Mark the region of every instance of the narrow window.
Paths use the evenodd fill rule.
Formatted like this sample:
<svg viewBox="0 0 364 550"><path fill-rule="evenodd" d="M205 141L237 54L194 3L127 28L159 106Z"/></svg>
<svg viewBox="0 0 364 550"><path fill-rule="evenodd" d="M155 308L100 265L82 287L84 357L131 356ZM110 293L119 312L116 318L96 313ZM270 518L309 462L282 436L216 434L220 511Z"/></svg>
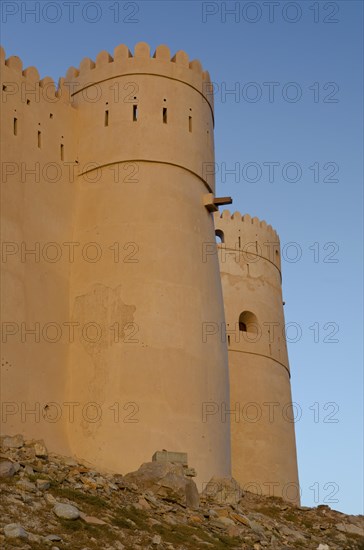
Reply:
<svg viewBox="0 0 364 550"><path fill-rule="evenodd" d="M64 159L64 144L61 144L60 147L60 155L62 162Z"/></svg>
<svg viewBox="0 0 364 550"><path fill-rule="evenodd" d="M224 234L222 230L218 229L216 230L215 231L216 243L219 244L223 244L224 242Z"/></svg>
<svg viewBox="0 0 364 550"><path fill-rule="evenodd" d="M167 124L167 108L163 108L163 123L166 124Z"/></svg>
<svg viewBox="0 0 364 550"><path fill-rule="evenodd" d="M106 128L109 124L109 112L110 111L106 110L105 111L104 125Z"/></svg>
<svg viewBox="0 0 364 550"><path fill-rule="evenodd" d="M137 121L138 117L138 107L137 105L133 105L133 121Z"/></svg>
<svg viewBox="0 0 364 550"><path fill-rule="evenodd" d="M53 119L53 115L51 112L49 115L50 120L51 119Z"/></svg>
<svg viewBox="0 0 364 550"><path fill-rule="evenodd" d="M42 132L38 131L38 148L41 148L41 133Z"/></svg>
<svg viewBox="0 0 364 550"><path fill-rule="evenodd" d="M228 335L228 344L230 347L230 335Z"/></svg>
<svg viewBox="0 0 364 550"><path fill-rule="evenodd" d="M192 130L192 118L193 117L189 116L189 131L191 134Z"/></svg>
<svg viewBox="0 0 364 550"><path fill-rule="evenodd" d="M258 324L256 316L251 312L247 311L245 311L240 314L238 322L240 332L254 332L256 333L258 329Z"/></svg>
<svg viewBox="0 0 364 550"><path fill-rule="evenodd" d="M31 104L30 103L30 100L28 98L27 100L27 105Z"/></svg>
<svg viewBox="0 0 364 550"><path fill-rule="evenodd" d="M3 91L6 91L7 88L6 85L3 85L2 88Z"/></svg>
<svg viewBox="0 0 364 550"><path fill-rule="evenodd" d="M239 235L238 240L238 246L240 250L241 247L241 238Z"/></svg>
<svg viewBox="0 0 364 550"><path fill-rule="evenodd" d="M13 122L13 132L15 136L17 135L18 127L18 122L17 118L14 117Z"/></svg>

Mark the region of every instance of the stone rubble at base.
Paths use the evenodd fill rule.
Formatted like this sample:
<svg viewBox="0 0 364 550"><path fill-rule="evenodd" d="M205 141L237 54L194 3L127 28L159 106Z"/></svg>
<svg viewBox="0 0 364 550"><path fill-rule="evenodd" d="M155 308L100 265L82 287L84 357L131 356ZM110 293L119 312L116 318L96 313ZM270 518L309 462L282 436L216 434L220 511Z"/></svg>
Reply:
<svg viewBox="0 0 364 550"><path fill-rule="evenodd" d="M202 494L198 495L194 482L184 474L184 464L155 460L144 464L136 471L125 475L100 473L81 464L74 458L60 456L47 452L40 457L36 456L37 441L20 440L18 436L1 437L0 475L0 546L6 550L11 550L15 546L20 550L42 549L57 550L141 550L155 548L159 550L225 550L291 550L299 548L303 550L359 550L363 548L364 540L363 516L346 515L321 505L316 508L298 507L277 498L265 497L242 491L234 479L213 478ZM231 501L232 491L236 493L236 502Z"/></svg>

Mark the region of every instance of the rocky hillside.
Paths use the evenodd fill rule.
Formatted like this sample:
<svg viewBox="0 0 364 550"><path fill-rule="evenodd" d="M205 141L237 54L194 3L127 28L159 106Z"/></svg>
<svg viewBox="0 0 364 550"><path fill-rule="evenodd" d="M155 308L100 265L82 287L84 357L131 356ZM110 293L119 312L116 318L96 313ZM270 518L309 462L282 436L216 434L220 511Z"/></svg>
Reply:
<svg viewBox="0 0 364 550"><path fill-rule="evenodd" d="M294 549L336 550L364 549L363 516L348 516L324 506L314 508L296 507L277 498L260 497L247 492L243 493L232 479L213 479L202 495L198 494L195 484L180 464L153 462L144 464L138 471L124 476L98 473L72 459L49 454L43 442L25 441L18 435L1 437L0 471L1 481L1 517L0 544L2 549L95 550L137 550L148 549L163 550L206 549L273 550Z"/></svg>

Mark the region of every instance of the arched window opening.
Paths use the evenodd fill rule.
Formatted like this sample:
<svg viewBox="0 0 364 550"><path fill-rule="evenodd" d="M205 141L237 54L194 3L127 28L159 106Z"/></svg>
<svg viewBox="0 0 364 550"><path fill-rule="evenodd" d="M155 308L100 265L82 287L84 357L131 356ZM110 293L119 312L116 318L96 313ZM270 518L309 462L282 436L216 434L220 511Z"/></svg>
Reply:
<svg viewBox="0 0 364 550"><path fill-rule="evenodd" d="M239 331L242 332L250 333L251 332L256 334L258 329L258 325L257 318L252 312L248 311L244 311L240 314L239 319Z"/></svg>
<svg viewBox="0 0 364 550"><path fill-rule="evenodd" d="M215 229L216 243L219 244L223 244L224 242L224 234L222 230L218 229L216 231Z"/></svg>

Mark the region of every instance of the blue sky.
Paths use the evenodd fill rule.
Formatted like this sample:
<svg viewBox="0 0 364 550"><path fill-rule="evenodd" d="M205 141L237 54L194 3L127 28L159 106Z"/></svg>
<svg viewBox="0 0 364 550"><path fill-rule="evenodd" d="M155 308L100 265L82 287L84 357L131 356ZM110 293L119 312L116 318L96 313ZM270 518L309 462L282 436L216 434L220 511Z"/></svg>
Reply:
<svg viewBox="0 0 364 550"><path fill-rule="evenodd" d="M119 43L126 43L131 50L137 41L146 41L153 47L165 43L175 52L182 48L193 58L199 58L215 84L217 195L233 195L233 209L263 218L279 232L283 249L283 283L286 323L290 323L288 331L293 397L301 412L296 431L303 505L325 504L348 513L362 513L362 404L363 400L362 357L362 305L363 121L362 92L363 3L359 1L239 2L162 1L134 2L105 1L43 2L2 1L2 43L8 55L20 55L25 66L36 65L42 76L62 77L70 65L78 66L84 56L94 58L100 50L112 51ZM226 174L234 168L237 174Z"/></svg>

